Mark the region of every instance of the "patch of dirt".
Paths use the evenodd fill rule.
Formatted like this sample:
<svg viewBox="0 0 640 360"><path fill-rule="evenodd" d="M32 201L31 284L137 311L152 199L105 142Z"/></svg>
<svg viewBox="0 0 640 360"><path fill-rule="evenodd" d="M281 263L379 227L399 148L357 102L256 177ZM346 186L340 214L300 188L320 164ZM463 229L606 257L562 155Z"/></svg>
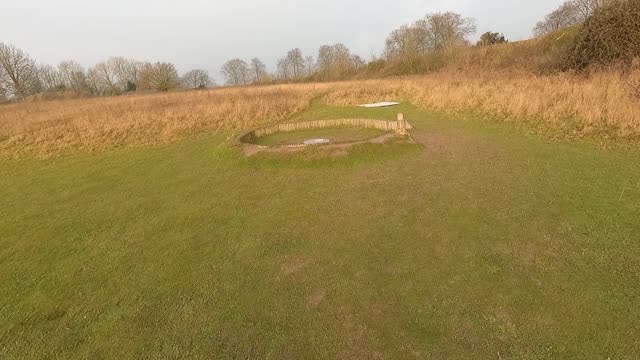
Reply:
<svg viewBox="0 0 640 360"><path fill-rule="evenodd" d="M389 139L395 138L396 136L396 135L392 133L388 133L377 137L370 140L369 142L376 144L381 144L385 142Z"/></svg>
<svg viewBox="0 0 640 360"><path fill-rule="evenodd" d="M306 302L307 308L312 309L314 309L318 307L326 297L326 290L324 289L317 289L307 297Z"/></svg>
<svg viewBox="0 0 640 360"><path fill-rule="evenodd" d="M241 145L242 153L246 156L251 156L256 154L264 150L256 146L246 145Z"/></svg>
<svg viewBox="0 0 640 360"><path fill-rule="evenodd" d="M410 353L414 358L419 359L424 359L422 352L413 349L409 349Z"/></svg>
<svg viewBox="0 0 640 360"><path fill-rule="evenodd" d="M491 141L491 140L462 133L444 133L421 131L414 131L412 134L414 141L424 146L425 150L421 156L435 158L435 157L446 158L451 161L464 161L470 157L478 158L478 161L496 162L505 163L505 161L510 159L512 155L509 152L503 145Z"/></svg>
<svg viewBox="0 0 640 360"><path fill-rule="evenodd" d="M425 146L428 151L443 154L449 154L463 151L473 143L472 139L464 135L457 136L440 134L423 131L412 133L413 140Z"/></svg>
<svg viewBox="0 0 640 360"><path fill-rule="evenodd" d="M368 330L365 324L361 322L344 307L341 306L338 311L342 319L342 323L344 330L348 335L346 340L352 353L349 357L354 358L363 356L357 356L360 349L366 349L366 345L368 336Z"/></svg>
<svg viewBox="0 0 640 360"><path fill-rule="evenodd" d="M496 322L499 330L498 339L502 341L506 341L516 336L517 336L517 332L516 325L512 322L512 318L508 310L501 306L496 309L494 316Z"/></svg>
<svg viewBox="0 0 640 360"><path fill-rule="evenodd" d="M285 275L290 275L300 271L303 269L306 263L303 257L290 257L285 260L281 266L281 272Z"/></svg>
<svg viewBox="0 0 640 360"><path fill-rule="evenodd" d="M538 241L529 241L515 245L507 243L505 244L495 244L494 248L497 253L508 258L512 261L521 265L530 267L545 268L559 259L565 251L563 248L563 242L552 235L539 231Z"/></svg>
<svg viewBox="0 0 640 360"><path fill-rule="evenodd" d="M329 151L329 157L333 157L334 158L347 156L349 152L348 152L346 148L339 148Z"/></svg>

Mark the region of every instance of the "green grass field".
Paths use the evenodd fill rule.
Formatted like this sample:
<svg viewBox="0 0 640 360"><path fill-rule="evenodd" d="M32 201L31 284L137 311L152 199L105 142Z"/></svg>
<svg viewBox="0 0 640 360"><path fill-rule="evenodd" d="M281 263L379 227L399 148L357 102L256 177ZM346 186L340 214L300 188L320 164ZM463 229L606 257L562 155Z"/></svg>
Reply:
<svg viewBox="0 0 640 360"><path fill-rule="evenodd" d="M383 109L333 108L317 103L292 120L363 117L392 120L400 110L415 128L412 134L417 144L364 144L350 148L347 156L320 158L311 153L261 154L246 158L225 143L226 135L202 137L160 147L120 150L99 154L78 154L46 160L1 160L0 168L0 359L206 358L517 359L637 359L640 347L640 151L614 147L602 150L592 141L568 142L546 141L516 126L452 115L421 113L408 105Z"/></svg>

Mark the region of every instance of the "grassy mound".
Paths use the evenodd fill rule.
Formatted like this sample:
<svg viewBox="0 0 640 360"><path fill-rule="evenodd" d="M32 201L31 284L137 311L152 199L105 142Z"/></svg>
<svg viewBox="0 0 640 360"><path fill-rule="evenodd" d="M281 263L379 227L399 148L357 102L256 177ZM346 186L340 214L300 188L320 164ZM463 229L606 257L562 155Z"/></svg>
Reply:
<svg viewBox="0 0 640 360"><path fill-rule="evenodd" d="M440 70L453 70L471 73L494 71L505 71L509 70L524 71L536 73L546 73L558 70L565 59L568 51L574 42L576 36L580 30L580 25L562 29L544 36L528 40L497 44L490 46L480 46L456 48L441 52L430 53L415 59L410 65L400 62L391 62L385 65L377 63L367 68L367 75L389 75L420 73L427 73ZM407 67L414 69L410 72Z"/></svg>

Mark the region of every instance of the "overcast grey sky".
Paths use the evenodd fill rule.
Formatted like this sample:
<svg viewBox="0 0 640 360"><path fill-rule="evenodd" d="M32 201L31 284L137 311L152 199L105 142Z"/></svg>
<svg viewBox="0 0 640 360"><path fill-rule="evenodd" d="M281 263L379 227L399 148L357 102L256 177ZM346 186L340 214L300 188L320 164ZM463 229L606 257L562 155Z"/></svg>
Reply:
<svg viewBox="0 0 640 360"><path fill-rule="evenodd" d="M0 41L14 44L31 54L39 62L53 64L72 58L87 67L111 56L123 56L143 61L169 61L175 63L181 73L197 67L209 70L212 76L219 80L219 68L226 60L236 57L247 59L259 56L272 71L277 59L289 49L299 46L305 55L315 55L320 45L342 42L354 52L368 59L372 53L380 54L386 37L393 29L416 20L428 13L451 10L477 19L478 34L490 30L504 33L511 40L530 38L534 24L564 0L513 1L509 0L383 0L354 1L344 0L183 0L178 1L158 0L5 0L0 8Z"/></svg>

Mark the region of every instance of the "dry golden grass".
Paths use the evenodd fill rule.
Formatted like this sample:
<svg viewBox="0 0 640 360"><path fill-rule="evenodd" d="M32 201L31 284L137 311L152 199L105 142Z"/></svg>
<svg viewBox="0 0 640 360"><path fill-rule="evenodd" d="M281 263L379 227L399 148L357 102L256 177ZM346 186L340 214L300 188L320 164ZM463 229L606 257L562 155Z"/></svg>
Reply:
<svg viewBox="0 0 640 360"><path fill-rule="evenodd" d="M235 131L281 120L307 107L311 98L326 86L310 84L261 87L217 89L213 90L85 99L64 100L24 103L0 106L0 154L6 156L18 156L29 154L44 157L71 150L96 151L122 146L134 146L163 143L200 133L215 133Z"/></svg>
<svg viewBox="0 0 640 360"><path fill-rule="evenodd" d="M353 83L330 92L325 99L329 104L346 105L385 99L406 99L424 110L456 111L477 110L494 115L501 119L515 121L541 120L545 126L568 131L567 135L578 136L594 134L621 139L640 139L640 100L637 96L637 85L640 78L640 67L626 72L612 70L593 73L587 77L568 74L537 76L530 73L495 72L457 72L453 71L433 73L427 76L366 81L362 83Z"/></svg>
<svg viewBox="0 0 640 360"><path fill-rule="evenodd" d="M26 155L45 157L71 150L96 151L122 146L134 146L163 143L202 133L228 133L280 121L308 106L313 97L324 95L328 103L338 105L351 105L363 102L386 100L407 100L424 110L476 110L492 114L502 119L513 121L541 120L549 127L566 130L569 135L599 134L610 137L627 139L640 138L640 102L633 87L640 79L640 67L629 72L603 71L586 77L567 74L538 76L525 72L465 72L443 71L424 76L321 84L296 84L145 95L23 103L0 106L0 156L18 157Z"/></svg>

